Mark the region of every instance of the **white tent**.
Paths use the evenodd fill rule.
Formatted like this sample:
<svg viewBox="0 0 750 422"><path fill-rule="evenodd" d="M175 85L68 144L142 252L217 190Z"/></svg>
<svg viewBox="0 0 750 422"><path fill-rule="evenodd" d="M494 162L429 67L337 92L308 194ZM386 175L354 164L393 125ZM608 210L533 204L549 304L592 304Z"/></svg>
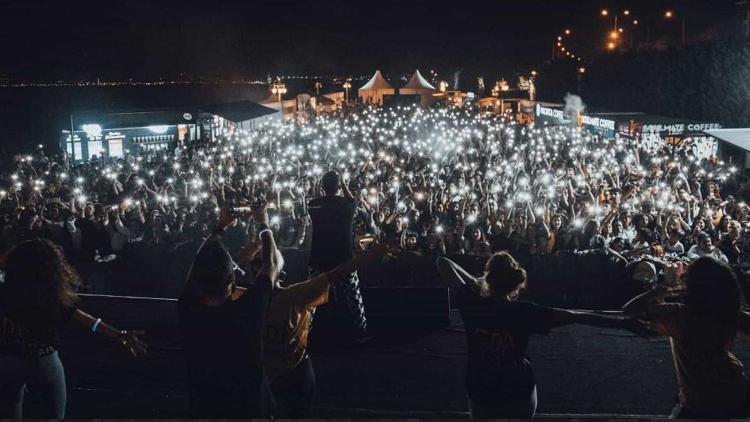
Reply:
<svg viewBox="0 0 750 422"><path fill-rule="evenodd" d="M382 105L384 95L394 95L395 91L392 85L384 78L379 70L378 69L370 80L358 90L360 100L364 103L368 103Z"/></svg>
<svg viewBox="0 0 750 422"><path fill-rule="evenodd" d="M420 95L420 103L423 105L430 105L434 100L433 94L436 90L420 73L417 69L405 86L399 89L399 95Z"/></svg>

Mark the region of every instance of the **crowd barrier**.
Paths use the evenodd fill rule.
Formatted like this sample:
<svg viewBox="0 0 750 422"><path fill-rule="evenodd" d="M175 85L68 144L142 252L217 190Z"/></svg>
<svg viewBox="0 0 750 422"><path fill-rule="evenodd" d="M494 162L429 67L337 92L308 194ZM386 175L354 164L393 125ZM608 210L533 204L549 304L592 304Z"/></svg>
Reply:
<svg viewBox="0 0 750 422"><path fill-rule="evenodd" d="M635 286L625 277L624 266L597 252L560 252L554 255L533 255L521 258L521 263L528 273L528 281L525 297L543 304L600 309L618 308L630 298L639 293L640 286ZM179 297L198 244L194 244L171 250L133 248L124 252L114 262L95 264L83 271L87 281L88 292L98 294L175 298ZM379 264L371 265L360 273L361 285L365 287L410 287L433 288L444 287L437 272L436 256L400 253ZM303 281L308 277L309 251L297 249L284 249L283 253L285 260L286 281L291 284ZM459 255L448 254L448 258L453 260L473 274L482 275L487 256Z"/></svg>

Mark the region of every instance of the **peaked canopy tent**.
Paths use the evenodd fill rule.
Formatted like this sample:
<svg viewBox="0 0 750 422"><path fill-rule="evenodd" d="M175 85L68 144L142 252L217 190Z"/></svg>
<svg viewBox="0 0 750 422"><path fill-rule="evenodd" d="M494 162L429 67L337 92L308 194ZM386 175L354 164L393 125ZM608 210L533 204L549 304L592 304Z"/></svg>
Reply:
<svg viewBox="0 0 750 422"><path fill-rule="evenodd" d="M384 78L379 70L376 71L372 78L358 90L359 99L364 103L369 103L378 105L382 105L384 95L395 95L395 90L391 84Z"/></svg>
<svg viewBox="0 0 750 422"><path fill-rule="evenodd" d="M423 105L430 105L434 100L435 87L430 84L420 73L417 69L405 86L399 89L399 95L420 95L420 103Z"/></svg>

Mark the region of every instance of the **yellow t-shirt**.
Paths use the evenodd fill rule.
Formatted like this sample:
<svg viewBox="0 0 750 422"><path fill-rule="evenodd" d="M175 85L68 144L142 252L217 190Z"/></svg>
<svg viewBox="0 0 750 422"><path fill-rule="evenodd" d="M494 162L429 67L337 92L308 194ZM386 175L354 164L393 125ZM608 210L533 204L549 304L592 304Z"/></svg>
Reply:
<svg viewBox="0 0 750 422"><path fill-rule="evenodd" d="M323 274L307 281L285 288L280 288L273 293L267 317L266 328L264 339L264 362L268 378L272 381L295 368L303 359L306 352L311 321L314 308L328 302L328 294L329 284L327 275Z"/></svg>

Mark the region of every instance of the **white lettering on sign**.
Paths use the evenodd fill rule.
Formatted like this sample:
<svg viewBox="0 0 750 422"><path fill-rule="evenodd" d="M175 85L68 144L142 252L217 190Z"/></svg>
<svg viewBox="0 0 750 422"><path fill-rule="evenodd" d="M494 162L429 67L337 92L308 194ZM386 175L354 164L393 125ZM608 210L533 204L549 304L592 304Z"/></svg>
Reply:
<svg viewBox="0 0 750 422"><path fill-rule="evenodd" d="M615 128L616 122L612 120L584 115L582 117L582 124L585 125L612 130L616 129Z"/></svg>
<svg viewBox="0 0 750 422"><path fill-rule="evenodd" d="M642 133L661 133L665 132L671 135L676 135L683 134L686 132L702 132L707 130L718 129L722 128L722 125L717 123L692 123L688 124L678 124L664 125L660 124L648 125L642 125Z"/></svg>
<svg viewBox="0 0 750 422"><path fill-rule="evenodd" d="M544 107L537 103L536 110L536 116L545 116L554 118L558 119L562 121L564 120L564 114L563 110L555 109Z"/></svg>

